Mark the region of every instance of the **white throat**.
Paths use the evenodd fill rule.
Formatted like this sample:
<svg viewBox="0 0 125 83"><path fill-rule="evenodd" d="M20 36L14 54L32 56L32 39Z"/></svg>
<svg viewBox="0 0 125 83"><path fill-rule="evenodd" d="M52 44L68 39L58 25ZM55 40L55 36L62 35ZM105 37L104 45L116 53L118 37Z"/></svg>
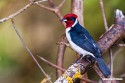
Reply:
<svg viewBox="0 0 125 83"><path fill-rule="evenodd" d="M73 28L78 22L77 18L72 26Z"/></svg>

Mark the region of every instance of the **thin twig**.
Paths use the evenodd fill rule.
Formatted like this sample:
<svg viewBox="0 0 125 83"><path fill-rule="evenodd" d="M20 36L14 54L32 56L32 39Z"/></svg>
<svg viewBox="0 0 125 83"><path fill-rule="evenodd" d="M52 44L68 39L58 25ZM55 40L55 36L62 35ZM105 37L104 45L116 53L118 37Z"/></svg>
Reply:
<svg viewBox="0 0 125 83"><path fill-rule="evenodd" d="M43 8L52 12L56 11L55 10L54 8L51 8L38 3L35 3L36 5Z"/></svg>
<svg viewBox="0 0 125 83"><path fill-rule="evenodd" d="M46 63L51 66L64 72L66 70L58 66L47 60L40 56L38 56L40 59Z"/></svg>
<svg viewBox="0 0 125 83"><path fill-rule="evenodd" d="M24 7L19 10L13 14L11 14L11 15L0 20L0 23L2 23L10 19L11 19L16 16L23 12L27 9L32 5L33 5L33 2L31 2Z"/></svg>
<svg viewBox="0 0 125 83"><path fill-rule="evenodd" d="M125 44L116 44L121 47L125 47Z"/></svg>
<svg viewBox="0 0 125 83"><path fill-rule="evenodd" d="M63 63L64 59L63 61L64 57L64 53L66 48L66 45L59 45L57 55L57 63L56 61L57 65L58 66L62 68L63 68ZM53 0L48 0L48 2L49 2L51 7L52 7L51 10L49 7L49 10L47 6L47 11L48 10L54 13L59 19L60 21L62 19L62 16L59 10L60 7L64 4L65 0L64 0L60 3L59 7L53 7L52 6L51 4L52 4L55 6L55 4L53 2ZM62 75L63 72L58 69L57 70L56 75L57 79L60 75ZM66 37L64 37L60 40L62 41L66 43L67 43L67 41ZM65 23L61 21L59 22L61 22L64 27L65 27ZM45 7L41 6L38 4L36 4L42 8L46 9Z"/></svg>
<svg viewBox="0 0 125 83"><path fill-rule="evenodd" d="M39 1L35 2L36 1L31 2L16 12L10 15L9 16L2 19L0 19L0 23L2 23L8 20L13 18L23 12L35 3L39 3L47 0L41 0L43 1Z"/></svg>
<svg viewBox="0 0 125 83"><path fill-rule="evenodd" d="M62 0L62 1L56 8L60 9L63 5L65 2L65 0Z"/></svg>
<svg viewBox="0 0 125 83"><path fill-rule="evenodd" d="M35 3L39 3L47 1L48 0L42 0L34 2Z"/></svg>
<svg viewBox="0 0 125 83"><path fill-rule="evenodd" d="M53 8L51 8L43 5L37 2L33 3L36 4L38 6L50 11L54 12L56 10ZM29 0L31 2L35 2L33 0Z"/></svg>
<svg viewBox="0 0 125 83"><path fill-rule="evenodd" d="M119 53L124 49L118 49L113 55L113 63L115 59L117 57L118 53Z"/></svg>
<svg viewBox="0 0 125 83"><path fill-rule="evenodd" d="M112 57L113 63L116 58L118 54L119 56L119 53L124 49L119 49L113 53L113 59ZM110 62L108 62L108 66L110 67Z"/></svg>
<svg viewBox="0 0 125 83"><path fill-rule="evenodd" d="M66 47L65 45L59 45L59 50L57 54L58 55L57 62L57 66L64 68L63 67L63 63L64 53L63 49L64 51ZM52 12L55 13L55 14L61 21L62 17L62 16L59 10L59 8L52 8L42 5L38 3L35 3L36 5L47 10ZM62 73L62 71L58 70L57 71L57 77L59 77ZM65 23L60 21L63 25L65 28ZM60 7L64 4L60 3L61 4ZM32 1L34 0L29 0ZM54 3L53 5L55 5Z"/></svg>
<svg viewBox="0 0 125 83"><path fill-rule="evenodd" d="M23 39L19 33L19 32L16 27L14 20L12 19L11 21L14 29L16 32L16 33L24 46L29 53L32 58L36 63L37 65L45 76L47 79L48 77L48 79L50 82L51 83L53 82L51 81L49 76L48 76L40 65L39 63L34 56L28 47Z"/></svg>
<svg viewBox="0 0 125 83"><path fill-rule="evenodd" d="M107 32L108 30L108 26L105 13L104 11L104 7L103 2L102 0L99 0L100 5L103 17L104 25Z"/></svg>
<svg viewBox="0 0 125 83"><path fill-rule="evenodd" d="M125 78L125 73L123 74L122 74L119 76L123 78L124 76Z"/></svg>
<svg viewBox="0 0 125 83"><path fill-rule="evenodd" d="M111 76L110 76L112 79L113 75L113 58L112 49L110 47L109 51L110 57L110 66Z"/></svg>
<svg viewBox="0 0 125 83"><path fill-rule="evenodd" d="M71 9L72 13L76 14L78 17L79 23L82 25L84 25L83 20L84 19L83 14L83 9L84 11L83 7L84 9L83 4L84 0L71 0L71 6L72 8Z"/></svg>
<svg viewBox="0 0 125 83"><path fill-rule="evenodd" d="M63 68L64 54L66 49L66 45L58 45L57 59L57 63L56 61L57 65L58 66L60 67ZM60 42L64 42L67 43L68 42L65 36L66 35L63 35L60 41ZM63 72L59 70L58 69L56 74L58 78L61 74L62 75Z"/></svg>
<svg viewBox="0 0 125 83"><path fill-rule="evenodd" d="M36 5L47 10L52 12L55 13L55 14L59 19L60 20L63 18L59 10L59 8L64 4L60 3L61 4L63 4L58 8L59 7L55 8L57 7L52 8L54 7L50 8L52 7L48 7L38 3L35 3ZM65 23L63 22L61 22L64 27L65 27ZM29 0L31 1L33 0ZM54 3L54 5L55 5L55 4Z"/></svg>
<svg viewBox="0 0 125 83"><path fill-rule="evenodd" d="M66 70L58 66L47 60L40 56L38 56L40 59L46 63L51 66L64 72L66 71ZM91 83L98 83L94 81L86 78L80 78L81 80Z"/></svg>
<svg viewBox="0 0 125 83"><path fill-rule="evenodd" d="M100 71L99 67L96 65L93 66L93 67L97 74L99 75L101 79L106 77L104 77L104 76Z"/></svg>

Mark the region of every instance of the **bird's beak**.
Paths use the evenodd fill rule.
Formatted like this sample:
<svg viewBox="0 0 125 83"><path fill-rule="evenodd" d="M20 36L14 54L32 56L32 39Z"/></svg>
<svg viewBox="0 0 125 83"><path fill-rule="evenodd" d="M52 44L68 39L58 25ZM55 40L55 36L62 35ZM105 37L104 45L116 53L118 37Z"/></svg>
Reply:
<svg viewBox="0 0 125 83"><path fill-rule="evenodd" d="M64 18L60 21L65 22L68 20Z"/></svg>

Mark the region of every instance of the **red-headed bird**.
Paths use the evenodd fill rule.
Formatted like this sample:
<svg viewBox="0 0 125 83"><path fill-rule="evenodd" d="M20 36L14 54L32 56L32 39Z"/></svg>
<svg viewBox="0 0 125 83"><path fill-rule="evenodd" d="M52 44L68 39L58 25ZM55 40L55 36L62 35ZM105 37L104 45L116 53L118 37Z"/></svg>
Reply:
<svg viewBox="0 0 125 83"><path fill-rule="evenodd" d="M66 14L62 20L63 21L66 23L66 36L73 50L74 50L79 54L84 57L89 55L90 57L88 58L94 58L96 60L99 67L101 71L105 77L108 77L111 73L109 69L105 63L102 57L102 53L101 50L92 37L86 29L79 24L77 17L77 15L73 14L67 14L67 16Z"/></svg>

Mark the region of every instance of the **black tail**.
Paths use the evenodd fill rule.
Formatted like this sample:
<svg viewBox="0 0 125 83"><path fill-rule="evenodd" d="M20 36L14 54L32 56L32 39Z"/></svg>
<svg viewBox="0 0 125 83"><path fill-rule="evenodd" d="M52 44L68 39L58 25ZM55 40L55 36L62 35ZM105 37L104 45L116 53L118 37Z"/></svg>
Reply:
<svg viewBox="0 0 125 83"><path fill-rule="evenodd" d="M108 67L105 63L103 59L100 57L101 58L96 58L96 60L101 71L105 77L109 77L107 76L111 75L111 73Z"/></svg>

